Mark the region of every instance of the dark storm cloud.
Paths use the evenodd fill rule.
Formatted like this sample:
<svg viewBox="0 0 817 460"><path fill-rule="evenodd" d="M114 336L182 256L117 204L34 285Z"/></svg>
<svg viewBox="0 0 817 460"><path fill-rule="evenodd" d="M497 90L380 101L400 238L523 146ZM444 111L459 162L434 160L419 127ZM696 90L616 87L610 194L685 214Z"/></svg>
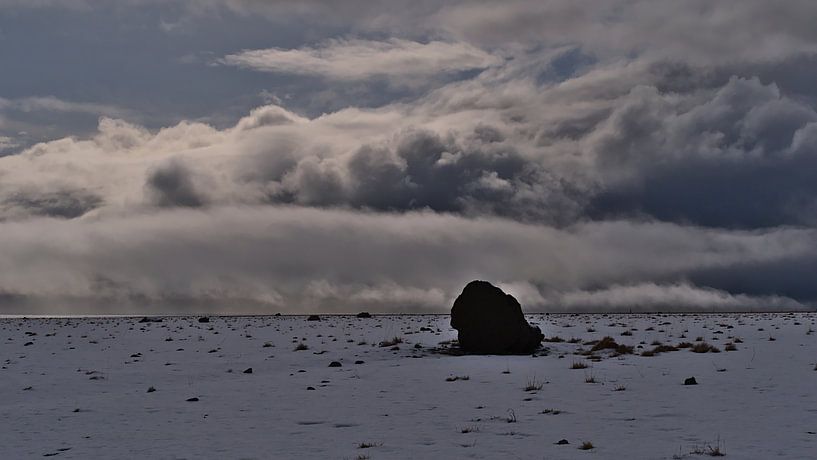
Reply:
<svg viewBox="0 0 817 460"><path fill-rule="evenodd" d="M206 203L204 196L195 186L193 176L187 167L179 161L175 160L160 166L149 172L145 186L151 202L160 207L200 207Z"/></svg>
<svg viewBox="0 0 817 460"><path fill-rule="evenodd" d="M682 113L670 106L669 99L654 91L639 90L611 115L604 133L598 136L594 146L603 165L633 176L619 182L614 181L593 199L591 213L599 217L627 214L644 214L663 220L695 223L700 225L751 228L782 225L812 225L815 221L817 187L810 174L817 166L817 152L814 144L817 116L813 108L782 96L774 84L764 85L757 80L733 78L709 100Z"/></svg>

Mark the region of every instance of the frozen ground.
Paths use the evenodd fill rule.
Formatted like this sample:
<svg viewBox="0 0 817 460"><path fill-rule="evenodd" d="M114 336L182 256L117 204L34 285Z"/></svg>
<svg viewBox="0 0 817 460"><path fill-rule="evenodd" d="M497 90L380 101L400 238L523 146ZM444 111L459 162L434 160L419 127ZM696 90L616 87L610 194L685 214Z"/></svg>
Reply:
<svg viewBox="0 0 817 460"><path fill-rule="evenodd" d="M563 342L546 342L547 352L536 356L450 356L429 350L456 336L445 316L376 316L370 319L333 315L312 323L304 317L213 317L210 323L199 323L196 318L166 318L161 323L137 323L138 318L41 319L0 319L0 395L0 458L223 458L418 459L422 458L617 459L704 458L717 449L732 459L813 458L817 455L817 335L816 314L705 314L697 315L529 315L548 337L593 341L608 335L620 343L637 346L635 353L612 357L610 351L593 353L597 358L576 354L592 345ZM722 350L718 353L694 353L687 349L640 357L656 341L672 345L686 341L695 344L698 337ZM397 349L378 344L396 337L403 338ZM683 386L685 378L695 376L699 385ZM593 443L594 449L579 450L584 441ZM574 363L588 364L587 369L571 369ZM727 342L738 350L725 352ZM309 348L295 351L301 342Z"/></svg>

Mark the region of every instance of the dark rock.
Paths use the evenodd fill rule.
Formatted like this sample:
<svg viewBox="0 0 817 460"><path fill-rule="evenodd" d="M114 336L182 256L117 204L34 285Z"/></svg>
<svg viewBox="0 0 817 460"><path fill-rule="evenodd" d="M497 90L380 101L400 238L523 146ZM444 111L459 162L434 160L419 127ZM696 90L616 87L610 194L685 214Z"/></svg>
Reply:
<svg viewBox="0 0 817 460"><path fill-rule="evenodd" d="M565 445L569 444L569 441L565 439L562 439L555 443L557 445Z"/></svg>
<svg viewBox="0 0 817 460"><path fill-rule="evenodd" d="M313 388L315 387L309 386L305 389L310 391L314 391L317 389Z"/></svg>
<svg viewBox="0 0 817 460"><path fill-rule="evenodd" d="M361 312L356 315L357 318L371 318L372 316L370 313L366 312Z"/></svg>
<svg viewBox="0 0 817 460"><path fill-rule="evenodd" d="M142 323L157 323L162 322L162 319L160 318L144 317L137 322Z"/></svg>
<svg viewBox="0 0 817 460"><path fill-rule="evenodd" d="M210 322L210 318L205 316L206 317L202 317L198 318L198 322L201 323L208 323Z"/></svg>
<svg viewBox="0 0 817 460"><path fill-rule="evenodd" d="M355 363L357 365L363 364L366 363L362 360L356 360Z"/></svg>
<svg viewBox="0 0 817 460"><path fill-rule="evenodd" d="M309 317L308 315L307 321L319 321L321 320L320 316L316 315L310 315Z"/></svg>
<svg viewBox="0 0 817 460"><path fill-rule="evenodd" d="M195 402L199 401L199 398L197 397L192 397L185 400L188 402Z"/></svg>
<svg viewBox="0 0 817 460"><path fill-rule="evenodd" d="M694 376L689 378L686 378L684 382L684 385L696 385L698 384Z"/></svg>
<svg viewBox="0 0 817 460"><path fill-rule="evenodd" d="M252 369L251 367L246 369L242 372L245 374L252 374L253 372L253 367Z"/></svg>
<svg viewBox="0 0 817 460"><path fill-rule="evenodd" d="M332 361L329 365L328 367L342 367L342 364L340 362L336 361Z"/></svg>
<svg viewBox="0 0 817 460"><path fill-rule="evenodd" d="M150 386L147 390L146 392L149 393L155 392L157 390L152 386Z"/></svg>
<svg viewBox="0 0 817 460"><path fill-rule="evenodd" d="M523 315L520 304L514 297L485 281L471 281L455 301L451 311L451 326L458 331L458 343L465 352L483 354L530 354L539 347L544 337L539 328L528 324Z"/></svg>

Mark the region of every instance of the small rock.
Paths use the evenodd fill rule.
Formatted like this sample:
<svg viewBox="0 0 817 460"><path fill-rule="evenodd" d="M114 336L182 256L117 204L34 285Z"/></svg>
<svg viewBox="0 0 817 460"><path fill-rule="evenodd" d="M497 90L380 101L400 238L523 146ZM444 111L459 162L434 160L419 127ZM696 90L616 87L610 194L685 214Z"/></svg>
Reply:
<svg viewBox="0 0 817 460"><path fill-rule="evenodd" d="M199 401L199 398L197 397L192 397L185 400L188 402L195 402Z"/></svg>
<svg viewBox="0 0 817 460"><path fill-rule="evenodd" d="M198 318L198 322L201 323L209 323L210 321L209 317L205 317L207 316Z"/></svg>
<svg viewBox="0 0 817 460"><path fill-rule="evenodd" d="M160 318L143 317L137 322L142 323L149 323L156 322L154 323L162 322L162 319Z"/></svg>
<svg viewBox="0 0 817 460"><path fill-rule="evenodd" d="M155 392L157 390L152 386L150 386L147 390L146 392L149 393Z"/></svg>
<svg viewBox="0 0 817 460"><path fill-rule="evenodd" d="M695 378L696 377L688 377L690 378L686 378L684 382L684 385L696 385L698 384Z"/></svg>
<svg viewBox="0 0 817 460"><path fill-rule="evenodd" d="M356 315L357 318L371 318L372 316L370 313L366 312L361 312Z"/></svg>
<svg viewBox="0 0 817 460"><path fill-rule="evenodd" d="M246 369L242 372L245 374L252 374L253 372L253 367L252 369L251 367Z"/></svg>
<svg viewBox="0 0 817 460"><path fill-rule="evenodd" d="M307 321L319 321L321 320L320 316L316 315L310 315L309 317L308 315Z"/></svg>
<svg viewBox="0 0 817 460"><path fill-rule="evenodd" d="M310 386L309 386L305 389L311 391L317 390L314 387Z"/></svg>
<svg viewBox="0 0 817 460"><path fill-rule="evenodd" d="M565 439L562 439L555 443L557 445L565 445L569 444L569 441Z"/></svg>
<svg viewBox="0 0 817 460"><path fill-rule="evenodd" d="M342 364L340 362L336 361L332 361L329 365L328 367L342 367Z"/></svg>
<svg viewBox="0 0 817 460"><path fill-rule="evenodd" d="M356 360L354 364L359 365L359 364L363 364L366 363L362 360Z"/></svg>

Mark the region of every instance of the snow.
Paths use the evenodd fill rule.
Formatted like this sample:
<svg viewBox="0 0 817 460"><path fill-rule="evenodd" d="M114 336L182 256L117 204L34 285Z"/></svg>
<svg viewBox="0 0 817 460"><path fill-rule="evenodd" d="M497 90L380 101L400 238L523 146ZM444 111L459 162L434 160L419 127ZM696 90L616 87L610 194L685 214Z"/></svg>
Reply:
<svg viewBox="0 0 817 460"><path fill-rule="evenodd" d="M545 343L548 352L532 356L454 356L430 351L441 342L457 338L444 315L375 316L369 320L346 316L323 316L321 321L308 321L302 316L211 317L211 323L199 323L196 317L167 317L156 323L138 323L139 317L0 319L0 392L0 458L291 458L384 459L453 458L642 459L703 458L714 449L737 459L812 458L817 450L817 331L817 313L754 314L527 315L548 336L596 340L609 335L620 343L636 346L635 354L615 356L605 351L598 362L574 353L591 348L581 343ZM672 345L699 338L721 349L721 353L692 353L688 348L649 357L639 355L656 341ZM396 336L404 339L397 350L377 345ZM699 385L684 386L684 378L695 376ZM588 369L570 369L574 361L589 364ZM537 391L524 391L534 380L543 387ZM735 337L737 351L722 351ZM592 442L594 449L579 450L583 441ZM343 367L328 367L331 361L340 361ZM295 351L300 342L309 349ZM563 437L569 445L555 445Z"/></svg>

